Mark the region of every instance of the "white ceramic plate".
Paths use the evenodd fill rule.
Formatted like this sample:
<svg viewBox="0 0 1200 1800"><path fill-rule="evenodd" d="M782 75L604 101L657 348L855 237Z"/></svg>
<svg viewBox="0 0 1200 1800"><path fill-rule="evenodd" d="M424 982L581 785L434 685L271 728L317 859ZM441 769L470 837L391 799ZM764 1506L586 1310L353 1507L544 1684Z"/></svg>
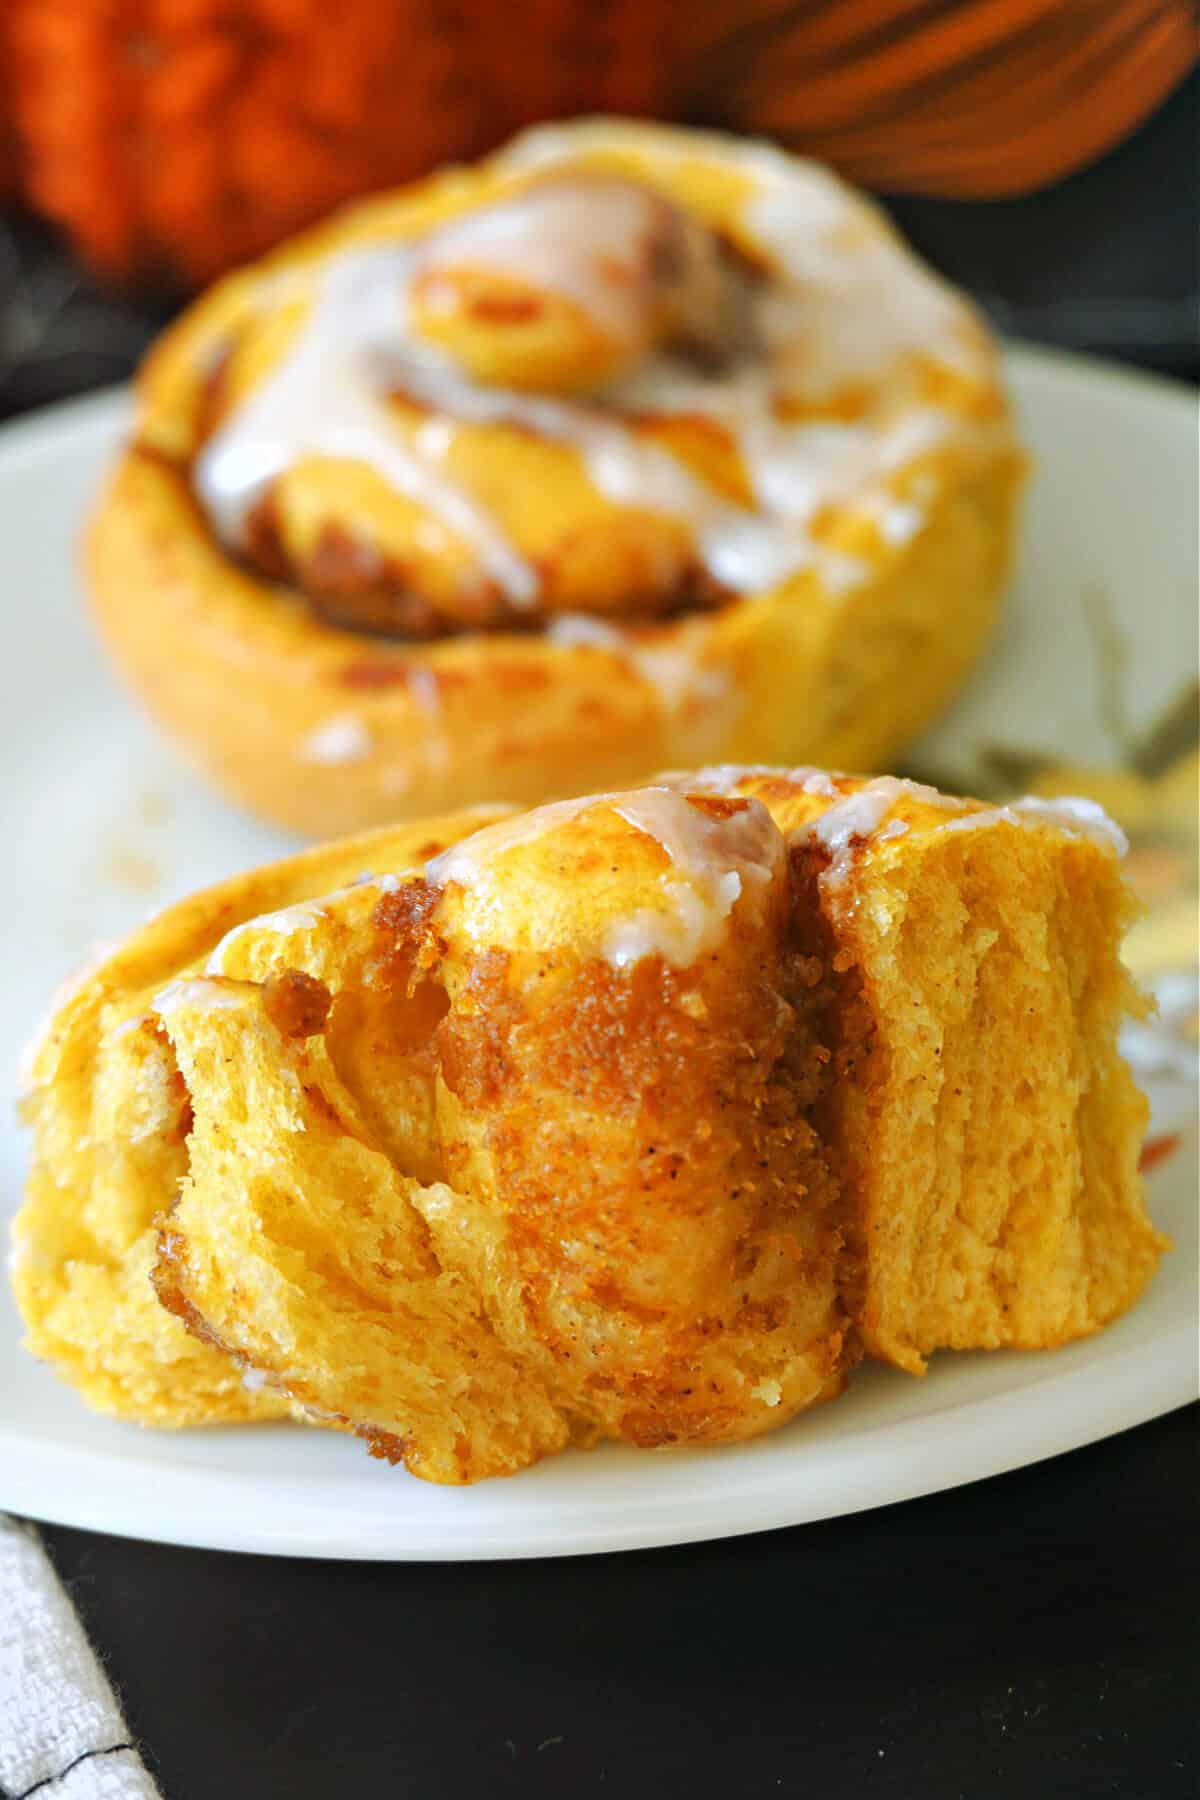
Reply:
<svg viewBox="0 0 1200 1800"><path fill-rule="evenodd" d="M846 1398L756 1443L718 1451L640 1454L613 1447L555 1458L516 1478L465 1490L436 1489L371 1461L354 1441L282 1426L159 1435L100 1419L18 1348L19 1324L6 1288L0 1300L0 1506L52 1521L178 1543L279 1553L372 1558L518 1557L677 1543L820 1519L939 1490L1041 1459L1129 1427L1185 1402L1196 1393L1196 1135L1190 1127L1185 1145L1152 1179L1152 1210L1177 1243L1143 1304L1104 1335L1052 1354L942 1355L921 1383L877 1366L859 1371ZM185 891L290 848L286 839L230 814L204 791L125 702L100 659L83 618L73 562L76 528L127 417L123 397L108 395L59 408L0 433L0 718L0 839L11 858L0 888L0 939L6 948L0 1062L9 1077L55 983L94 946ZM1075 360L1016 350L1011 373L1039 465L1021 574L997 653L952 716L925 744L924 757L969 787L981 744L1102 762L1109 755L1088 631L1097 592L1128 639L1128 703L1136 724L1153 719L1194 660L1196 446L1193 399L1183 389ZM6 1105L0 1143L0 1210L16 1207L26 1147Z"/></svg>

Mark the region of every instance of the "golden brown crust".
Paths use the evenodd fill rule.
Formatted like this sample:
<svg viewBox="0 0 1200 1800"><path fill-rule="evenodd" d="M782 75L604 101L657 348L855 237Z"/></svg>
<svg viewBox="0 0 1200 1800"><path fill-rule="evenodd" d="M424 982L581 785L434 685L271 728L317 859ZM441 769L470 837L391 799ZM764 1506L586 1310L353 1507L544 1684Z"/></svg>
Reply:
<svg viewBox="0 0 1200 1800"><path fill-rule="evenodd" d="M640 1447L725 1442L755 1435L838 1393L863 1350L916 1374L938 1347L1048 1347L1098 1329L1137 1300L1165 1244L1147 1219L1136 1168L1146 1110L1115 1047L1128 992L1117 949L1129 907L1111 844L1087 818L946 800L916 785L795 771L725 769L666 779L649 797L600 798L529 820L498 813L431 820L316 850L201 894L152 921L64 1002L34 1059L35 1175L18 1227L17 1287L33 1344L100 1406L163 1423L265 1414L287 1402L430 1480L455 1483L513 1471L568 1444L613 1436ZM85 1279L113 1262L142 1313ZM724 844L739 880L711 886L709 843ZM94 1146L131 1146L124 1162L80 1154L82 1111ZM455 851L475 826L504 820L502 835ZM666 930L680 904L690 951Z"/></svg>
<svg viewBox="0 0 1200 1800"><path fill-rule="evenodd" d="M828 762L855 769L884 763L949 700L986 640L1007 573L1021 466L1013 456L972 473L880 579L833 602L813 589L812 604L736 600L712 614L639 629L628 649L553 642L535 633L466 635L429 645L366 638L305 616L283 590L266 587L230 562L197 525L194 507L176 472L161 461L130 453L120 464L86 538L85 562L96 625L126 680L228 798L292 830L325 836L467 804L536 804L555 794L626 786L653 768L734 759Z"/></svg>
<svg viewBox="0 0 1200 1800"><path fill-rule="evenodd" d="M193 1126L187 1089L151 1001L167 981L202 964L223 934L252 917L355 879L377 859L419 866L432 845L440 849L497 814L493 811L345 841L227 881L168 908L68 986L32 1050L24 1111L34 1130L34 1149L23 1208L14 1226L13 1282L32 1348L100 1410L162 1427L288 1416L288 1404L268 1390L244 1387L240 1370L229 1358L190 1334L156 1302L150 1280L158 1252L158 1227L188 1166L187 1140Z"/></svg>

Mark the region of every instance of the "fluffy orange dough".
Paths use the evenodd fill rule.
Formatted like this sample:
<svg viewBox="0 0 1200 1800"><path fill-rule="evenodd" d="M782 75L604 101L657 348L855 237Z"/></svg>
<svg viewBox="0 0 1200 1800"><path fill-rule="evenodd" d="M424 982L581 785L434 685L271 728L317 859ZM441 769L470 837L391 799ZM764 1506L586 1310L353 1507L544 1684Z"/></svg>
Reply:
<svg viewBox="0 0 1200 1800"><path fill-rule="evenodd" d="M794 771L718 769L528 813L458 815L330 846L200 895L145 927L58 1012L34 1061L35 1175L17 1230L17 1287L33 1347L109 1411L174 1422L228 1416L212 1399L216 1370L320 1423L358 1432L378 1452L437 1482L510 1473L568 1444L612 1436L641 1447L745 1439L837 1394L863 1351L917 1374L939 1347L1049 1347L1098 1329L1137 1299L1165 1245L1146 1218L1136 1166L1146 1111L1115 1046L1130 991L1117 954L1129 907L1110 827L1077 804L992 809L913 785ZM146 1088L127 1045L150 1033L174 1104L136 1185L119 1157L109 1179L77 1156L71 1122L103 1094L120 1096L126 1120ZM125 1271L144 1313L138 1336L85 1278L100 1262ZM189 1386L168 1364L194 1356ZM69 1226L89 1215L91 1241Z"/></svg>

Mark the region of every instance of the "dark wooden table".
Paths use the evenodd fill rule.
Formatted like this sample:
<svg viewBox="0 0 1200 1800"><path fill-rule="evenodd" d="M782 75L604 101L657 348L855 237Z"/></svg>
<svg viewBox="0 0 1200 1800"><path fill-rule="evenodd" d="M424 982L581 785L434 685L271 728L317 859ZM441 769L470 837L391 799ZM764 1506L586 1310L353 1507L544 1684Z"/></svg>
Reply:
<svg viewBox="0 0 1200 1800"><path fill-rule="evenodd" d="M1192 1800L1197 1791L1197 1604L1200 1599L1199 1497L1194 1406L1097 1446L965 1489L850 1518L716 1544L592 1558L468 1565L364 1565L281 1560L166 1548L54 1528L44 1538L106 1660L168 1800L336 1800L359 1793L394 1800L478 1800L511 1794L651 1800L667 1795L825 1800Z"/></svg>
<svg viewBox="0 0 1200 1800"><path fill-rule="evenodd" d="M116 1682L168 1800L484 1800L493 1795L803 1797L807 1800L1191 1799L1197 1793L1197 1617L1200 1583L1195 1407L1098 1446L973 1487L841 1521L693 1548L538 1563L383 1566L277 1560L174 1549L54 1528L43 1535ZM986 208L907 200L895 211L930 259L973 288L1008 329L1196 376L1195 152L1199 85L1193 79L1129 145L1047 194ZM10 219L0 258L0 415L122 376L166 309L120 301L89 288L40 226Z"/></svg>

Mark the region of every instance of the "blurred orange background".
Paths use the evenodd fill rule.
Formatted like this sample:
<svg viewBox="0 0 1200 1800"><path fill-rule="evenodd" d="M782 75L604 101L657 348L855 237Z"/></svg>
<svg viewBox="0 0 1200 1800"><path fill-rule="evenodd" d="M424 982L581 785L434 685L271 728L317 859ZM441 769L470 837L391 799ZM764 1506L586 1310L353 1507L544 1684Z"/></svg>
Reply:
<svg viewBox="0 0 1200 1800"><path fill-rule="evenodd" d="M1200 28L1191 0L813 0L799 7L776 0L525 0L519 7L452 0L8 0L0 13L0 174L8 191L63 227L87 262L108 276L194 286L270 246L347 198L483 152L529 121L600 111L669 117L768 135L882 192L987 198L1031 192L1086 164L1131 131L1186 74L1200 50Z"/></svg>

